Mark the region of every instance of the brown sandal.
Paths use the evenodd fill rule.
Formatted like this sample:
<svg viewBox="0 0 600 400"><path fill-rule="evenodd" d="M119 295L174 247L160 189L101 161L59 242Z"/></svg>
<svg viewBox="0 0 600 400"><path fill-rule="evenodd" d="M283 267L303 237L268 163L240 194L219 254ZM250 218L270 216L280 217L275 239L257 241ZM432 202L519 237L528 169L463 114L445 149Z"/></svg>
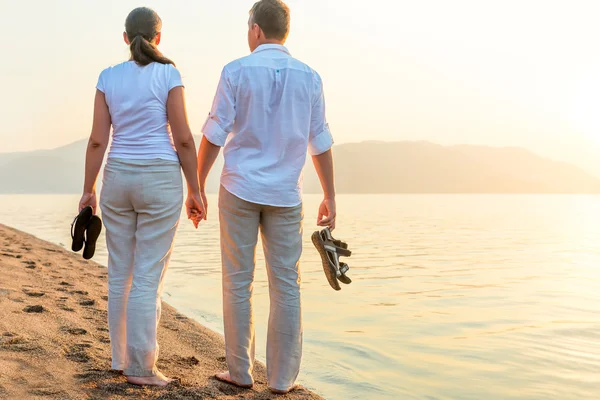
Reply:
<svg viewBox="0 0 600 400"><path fill-rule="evenodd" d="M330 286L337 291L341 290L338 280L345 284L349 284L353 281L346 275L350 268L346 263L340 262L339 257L341 256L350 257L352 253L348 248L347 243L334 239L329 228L326 228L321 231L314 232L312 236L312 241L321 256L323 269Z"/></svg>

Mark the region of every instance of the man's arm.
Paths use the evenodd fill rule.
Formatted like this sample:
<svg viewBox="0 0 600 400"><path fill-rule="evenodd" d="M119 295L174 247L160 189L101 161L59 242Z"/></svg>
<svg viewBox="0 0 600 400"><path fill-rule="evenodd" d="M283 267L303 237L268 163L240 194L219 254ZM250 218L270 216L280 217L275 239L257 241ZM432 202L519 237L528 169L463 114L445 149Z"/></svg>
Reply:
<svg viewBox="0 0 600 400"><path fill-rule="evenodd" d="M311 119L309 137L309 149L312 156L314 166L319 177L324 194L324 199L319 208L317 222L318 226L325 226L335 230L336 209L333 158L331 149L333 145L333 139L326 120L325 104L324 93L321 79L315 72L314 77L314 97L311 112Z"/></svg>
<svg viewBox="0 0 600 400"><path fill-rule="evenodd" d="M200 186L201 193L205 193L205 190L207 177L215 162L219 154L221 147L216 145L212 143L204 136L201 142L198 155L198 174Z"/></svg>
<svg viewBox="0 0 600 400"><path fill-rule="evenodd" d="M336 209L335 192L334 171L332 150L329 150L324 153L312 156L313 163L319 178L324 194L324 199L319 208L317 224L319 226L326 226L333 230L335 229Z"/></svg>
<svg viewBox="0 0 600 400"><path fill-rule="evenodd" d="M206 210L208 210L208 206L207 199L205 194L207 177L220 151L220 148L225 146L229 134L232 130L236 115L234 90L233 90L227 68L223 68L216 94L213 103L211 111L202 129L203 136L198 153L198 175L200 187L200 191Z"/></svg>

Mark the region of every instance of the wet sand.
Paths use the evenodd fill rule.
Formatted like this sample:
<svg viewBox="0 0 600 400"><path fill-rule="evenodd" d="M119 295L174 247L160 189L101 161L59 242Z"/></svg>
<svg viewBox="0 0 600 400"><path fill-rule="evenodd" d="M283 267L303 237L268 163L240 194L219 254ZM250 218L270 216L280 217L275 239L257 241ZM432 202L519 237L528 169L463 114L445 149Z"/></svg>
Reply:
<svg viewBox="0 0 600 400"><path fill-rule="evenodd" d="M7 399L220 399L322 399L304 389L282 396L271 395L266 386L265 367L259 364L255 369L256 386L246 391L214 380L212 374L226 369L223 338L194 321L178 313L175 309L164 303L159 333L160 355L158 366L167 376L179 378L176 383L167 388L141 388L127 383L125 377L118 373L110 370L110 350L107 320L107 269L95 263L83 260L80 255L0 224L0 399Z"/></svg>

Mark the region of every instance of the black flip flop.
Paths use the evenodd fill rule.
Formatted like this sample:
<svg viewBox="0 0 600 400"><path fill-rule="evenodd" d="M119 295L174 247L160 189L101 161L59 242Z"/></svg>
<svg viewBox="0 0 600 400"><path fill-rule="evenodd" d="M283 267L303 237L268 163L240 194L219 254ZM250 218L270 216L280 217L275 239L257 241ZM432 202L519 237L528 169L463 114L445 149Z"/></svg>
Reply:
<svg viewBox="0 0 600 400"><path fill-rule="evenodd" d="M340 256L350 257L352 253L348 248L347 244L339 240L334 239L329 228L326 228L321 231L314 232L311 238L321 257L323 269L330 286L337 291L341 290L338 280L345 284L349 284L353 281L345 275L349 270L348 265L339 261Z"/></svg>
<svg viewBox="0 0 600 400"><path fill-rule="evenodd" d="M85 235L85 231L89 222L93 215L93 208L89 206L82 209L71 225L72 251L77 252L81 250L84 246Z"/></svg>
<svg viewBox="0 0 600 400"><path fill-rule="evenodd" d="M98 239L102 230L102 223L101 219L97 215L93 215L88 223L86 228L85 243L85 247L83 253L83 258L87 260L91 259L95 253L97 239Z"/></svg>

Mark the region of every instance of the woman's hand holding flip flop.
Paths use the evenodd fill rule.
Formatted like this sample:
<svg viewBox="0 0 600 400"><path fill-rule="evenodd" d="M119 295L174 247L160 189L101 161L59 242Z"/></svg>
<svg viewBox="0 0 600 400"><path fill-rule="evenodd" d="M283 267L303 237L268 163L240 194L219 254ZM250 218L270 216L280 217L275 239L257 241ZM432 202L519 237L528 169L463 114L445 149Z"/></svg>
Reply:
<svg viewBox="0 0 600 400"><path fill-rule="evenodd" d="M85 208L88 206L92 207L94 215L96 214L98 202L97 199L96 192L91 192L89 193L83 193L83 194L79 203L78 213L79 212L80 212Z"/></svg>
<svg viewBox="0 0 600 400"><path fill-rule="evenodd" d="M188 218L192 221L196 229L197 229L200 222L207 219L206 209L204 200L206 195L201 196L197 191L196 193L189 193L186 202L186 209Z"/></svg>

